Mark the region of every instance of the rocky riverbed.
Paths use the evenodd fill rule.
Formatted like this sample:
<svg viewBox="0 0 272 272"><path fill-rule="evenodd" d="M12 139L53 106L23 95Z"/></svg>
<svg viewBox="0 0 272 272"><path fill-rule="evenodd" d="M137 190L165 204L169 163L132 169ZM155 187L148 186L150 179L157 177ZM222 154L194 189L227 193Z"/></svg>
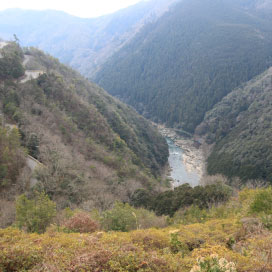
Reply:
<svg viewBox="0 0 272 272"><path fill-rule="evenodd" d="M203 151L200 144L196 142L192 139L183 137L178 135L173 129L167 128L161 125L157 126L163 136L172 140L176 146L180 147L182 151L182 156L180 156L180 168L185 167L186 173L185 179L189 179L190 176L196 176L197 174L198 180L198 184L194 181L190 182L193 186L200 184L200 179L204 176L205 168L205 160ZM173 185L181 185L176 180ZM179 181L182 183L185 183L183 181ZM169 170L173 172L173 169ZM177 167L179 166L174 166Z"/></svg>

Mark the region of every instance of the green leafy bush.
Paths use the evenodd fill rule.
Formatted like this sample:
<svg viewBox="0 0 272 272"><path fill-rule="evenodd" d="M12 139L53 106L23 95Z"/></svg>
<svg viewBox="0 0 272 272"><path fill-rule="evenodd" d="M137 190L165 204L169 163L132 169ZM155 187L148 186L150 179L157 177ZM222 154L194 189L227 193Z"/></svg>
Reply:
<svg viewBox="0 0 272 272"><path fill-rule="evenodd" d="M178 238L178 233L171 233L171 241L170 239L171 250L174 254L175 253L181 252L183 257L184 257L184 255L188 252L189 252L188 246L184 243L181 242Z"/></svg>
<svg viewBox="0 0 272 272"><path fill-rule="evenodd" d="M168 226L168 217L166 216L158 216L152 211L147 210L142 208L138 209L135 209L135 213L137 218L137 224L139 229L156 228L162 228Z"/></svg>
<svg viewBox="0 0 272 272"><path fill-rule="evenodd" d="M250 212L259 214L260 213L268 214L272 214L272 187L267 188L269 189L265 189L261 190L256 194L254 199L250 207Z"/></svg>
<svg viewBox="0 0 272 272"><path fill-rule="evenodd" d="M152 211L147 210L143 208L136 209L136 208L130 206L128 203L124 204L120 202L116 202L113 208L104 212L101 218L101 224L104 229L107 230L121 231L126 232L131 230L140 229L156 228L160 228L168 226L168 216L158 216Z"/></svg>
<svg viewBox="0 0 272 272"><path fill-rule="evenodd" d="M260 218L264 226L269 229L272 229L272 187L268 187L270 188L259 190L257 194L254 197L254 199L250 206L250 208L249 212L252 214L257 214Z"/></svg>
<svg viewBox="0 0 272 272"><path fill-rule="evenodd" d="M171 219L170 221L173 223L180 224L180 223L184 224L201 223L206 221L208 215L207 214L207 210L205 209L200 209L197 205L193 205L186 209L183 209L183 208L177 211Z"/></svg>
<svg viewBox="0 0 272 272"><path fill-rule="evenodd" d="M41 233L45 232L46 228L52 221L56 214L56 204L52 201L49 198L44 192L38 193L40 192L35 192L33 199L28 199L25 194L21 195L16 201L16 221L17 225L20 229L24 228L29 232L34 232Z"/></svg>
<svg viewBox="0 0 272 272"><path fill-rule="evenodd" d="M107 230L120 231L126 232L130 230L138 228L137 227L137 217L135 213L135 209L133 208L128 204L124 204L120 202L115 202L114 207L110 210L105 211L102 215L102 224L103 228Z"/></svg>

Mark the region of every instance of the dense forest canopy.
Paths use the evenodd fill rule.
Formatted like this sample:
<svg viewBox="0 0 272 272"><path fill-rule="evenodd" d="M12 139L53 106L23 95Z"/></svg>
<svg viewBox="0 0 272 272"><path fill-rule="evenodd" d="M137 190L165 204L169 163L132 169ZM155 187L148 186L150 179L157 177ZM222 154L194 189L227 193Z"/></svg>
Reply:
<svg viewBox="0 0 272 272"><path fill-rule="evenodd" d="M206 112L236 87L264 71L272 64L272 30L270 13L266 14L267 9L257 5L260 1L236 1L186 0L179 3L156 22L148 24L139 32L133 40L115 54L103 66L96 76L96 82L112 94L133 106L142 114L156 121L165 123L170 126L179 127L192 133L195 128L203 119Z"/></svg>
<svg viewBox="0 0 272 272"><path fill-rule="evenodd" d="M272 110L272 68L243 85L233 91L214 107L211 111L207 113L203 122L196 130L197 134L204 138L208 144L215 144L211 154L208 159L208 173L211 174L221 173L230 178L237 176L244 181L248 179L259 179L272 182L272 155Z"/></svg>

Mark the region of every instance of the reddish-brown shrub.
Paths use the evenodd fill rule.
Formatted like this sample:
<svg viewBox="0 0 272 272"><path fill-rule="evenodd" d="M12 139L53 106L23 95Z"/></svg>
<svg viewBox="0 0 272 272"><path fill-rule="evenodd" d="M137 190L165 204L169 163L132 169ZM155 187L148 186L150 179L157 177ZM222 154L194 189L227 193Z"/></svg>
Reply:
<svg viewBox="0 0 272 272"><path fill-rule="evenodd" d="M96 231L97 229L98 231L98 224L90 218L89 214L82 212L78 213L77 213L64 223L64 225L68 231L74 232L85 233L91 233Z"/></svg>
<svg viewBox="0 0 272 272"><path fill-rule="evenodd" d="M71 263L68 271L73 272L83 272L87 271L98 272L103 271L108 268L108 261L110 260L111 254L109 251L98 249L96 252L86 253L75 258Z"/></svg>

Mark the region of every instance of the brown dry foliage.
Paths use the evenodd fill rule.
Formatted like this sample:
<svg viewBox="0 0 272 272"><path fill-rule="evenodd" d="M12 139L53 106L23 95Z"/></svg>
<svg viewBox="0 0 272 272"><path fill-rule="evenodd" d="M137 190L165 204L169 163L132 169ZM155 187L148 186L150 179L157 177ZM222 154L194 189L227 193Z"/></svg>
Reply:
<svg viewBox="0 0 272 272"><path fill-rule="evenodd" d="M97 223L93 220L90 217L87 213L81 212L79 213L77 213L74 215L64 223L65 228L72 232L87 233L91 233L96 231L99 227Z"/></svg>
<svg viewBox="0 0 272 272"><path fill-rule="evenodd" d="M71 263L68 271L73 272L91 271L95 272L104 271L108 266L108 261L110 260L111 254L108 250L99 249L98 250L94 252L86 253L75 258Z"/></svg>

